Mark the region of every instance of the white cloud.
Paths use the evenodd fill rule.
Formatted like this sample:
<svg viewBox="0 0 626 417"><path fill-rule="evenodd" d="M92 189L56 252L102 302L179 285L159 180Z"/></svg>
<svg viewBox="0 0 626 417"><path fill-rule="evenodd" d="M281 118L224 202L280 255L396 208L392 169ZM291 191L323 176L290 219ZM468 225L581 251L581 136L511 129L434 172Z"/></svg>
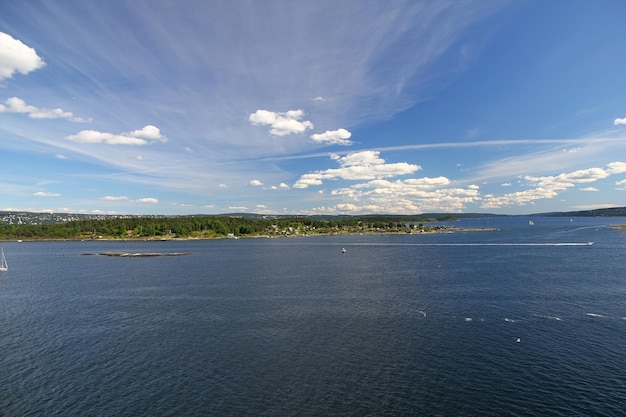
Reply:
<svg viewBox="0 0 626 417"><path fill-rule="evenodd" d="M343 204L337 204L336 207L339 210L343 212L356 212L360 211L360 207L357 206L353 204L345 203L341 203Z"/></svg>
<svg viewBox="0 0 626 417"><path fill-rule="evenodd" d="M127 133L117 134L113 134L105 132L100 132L93 130L85 130L81 131L75 135L66 136L68 140L79 143L90 144L124 145L139 146L145 145L156 141L167 142L167 138L161 134L158 128L152 125L148 125L140 129Z"/></svg>
<svg viewBox="0 0 626 417"><path fill-rule="evenodd" d="M280 183L279 186L272 186L271 188L272 190L283 189L287 189L291 188L285 183Z"/></svg>
<svg viewBox="0 0 626 417"><path fill-rule="evenodd" d="M101 198L102 200L109 201L125 201L141 203L145 203L154 204L158 203L158 199L149 197L147 198L142 198L134 200L132 200L125 196L106 196Z"/></svg>
<svg viewBox="0 0 626 417"><path fill-rule="evenodd" d="M37 192L33 194L33 196L42 197L58 197L62 195L58 193L46 192Z"/></svg>
<svg viewBox="0 0 626 417"><path fill-rule="evenodd" d="M331 154L331 159L337 160L342 167L350 166L365 165L381 165L385 163L384 159L379 157L380 153L379 151L360 151L351 153L344 157L341 157L335 154Z"/></svg>
<svg viewBox="0 0 626 417"><path fill-rule="evenodd" d="M70 158L62 154L56 154L56 158L58 159L65 160L71 159Z"/></svg>
<svg viewBox="0 0 626 417"><path fill-rule="evenodd" d="M614 204L594 204L592 205L582 205L572 206L572 209L579 210L591 210L608 208L612 208L619 207L618 205Z"/></svg>
<svg viewBox="0 0 626 417"><path fill-rule="evenodd" d="M309 121L299 121L304 115L303 110L293 110L283 113L273 112L261 109L250 115L248 120L254 125L271 125L270 134L277 136L283 136L296 133L302 133L308 129L311 129L315 126Z"/></svg>
<svg viewBox="0 0 626 417"><path fill-rule="evenodd" d="M615 173L625 172L626 164L622 162L614 162L607 165L607 169L599 168L592 168L574 171L553 176L544 176L540 177L528 176L521 177L534 187L529 189L513 193L505 194L501 196L486 197L480 207L488 209L507 207L511 206L531 204L536 200L554 198L561 192L580 184L590 183L607 177ZM597 191L594 187L588 187L581 190L588 191Z"/></svg>
<svg viewBox="0 0 626 417"><path fill-rule="evenodd" d="M0 80L12 77L14 73L18 72L22 74L26 74L44 66L45 62L39 57L34 49L26 45L22 42L5 33L0 32Z"/></svg>
<svg viewBox="0 0 626 417"><path fill-rule="evenodd" d="M29 117L35 119L55 119L62 118L77 122L84 122L88 120L76 117L70 112L65 111L59 108L52 109L42 108L26 104L25 101L17 97L11 97L5 101L5 104L0 104L0 113L23 113L28 114Z"/></svg>
<svg viewBox="0 0 626 417"><path fill-rule="evenodd" d="M146 125L141 129L130 132L129 136L147 139L152 140L166 141L166 139L161 135L160 130L156 127L152 125Z"/></svg>
<svg viewBox="0 0 626 417"><path fill-rule="evenodd" d="M617 188L619 190L626 190L626 179L619 181L616 182Z"/></svg>
<svg viewBox="0 0 626 417"><path fill-rule="evenodd" d="M302 175L294 185L294 188L306 188L313 185L321 185L324 180L342 179L347 180L369 180L386 178L409 174L413 173L421 169L420 165L410 164L405 162L388 164L380 157L378 151L363 151L352 153L344 157L340 157L334 153L330 158L335 160L340 164L341 168L324 170Z"/></svg>
<svg viewBox="0 0 626 417"><path fill-rule="evenodd" d="M593 187L586 187L584 188L580 188L581 191L594 192L600 191L597 188Z"/></svg>
<svg viewBox="0 0 626 417"><path fill-rule="evenodd" d="M250 185L253 186L257 187L259 186L263 186L263 184L260 180L256 179L250 181Z"/></svg>
<svg viewBox="0 0 626 417"><path fill-rule="evenodd" d="M573 186L578 183L586 183L593 182L608 177L611 173L601 168L592 168L588 169L580 170L568 173L564 173L554 176L545 176L541 177L525 176L524 179L536 184L537 186L557 190L562 190Z"/></svg>
<svg viewBox="0 0 626 417"><path fill-rule="evenodd" d="M106 196L101 198L103 199L101 200L112 201L121 201L128 200L128 197L124 196Z"/></svg>
<svg viewBox="0 0 626 417"><path fill-rule="evenodd" d="M452 181L445 177L430 178L425 177L393 181L383 180L374 180L344 188L332 190L332 195L345 200L352 200L349 204L341 203L329 208L318 209L317 211L329 213L361 213L382 212L403 214L411 214L429 211L462 211L467 204L476 202L480 200L480 196L477 185L464 188L453 187L448 188Z"/></svg>
<svg viewBox="0 0 626 417"><path fill-rule="evenodd" d="M607 164L609 174L616 174L625 173L626 171L626 162L614 162Z"/></svg>
<svg viewBox="0 0 626 417"><path fill-rule="evenodd" d="M328 144L351 145L353 143L349 139L352 133L345 129L341 128L334 131L327 131L323 133L319 134L314 134L310 136L310 137L314 142Z"/></svg>
<svg viewBox="0 0 626 417"><path fill-rule="evenodd" d="M614 121L614 125L626 125L626 117L624 118L616 118Z"/></svg>

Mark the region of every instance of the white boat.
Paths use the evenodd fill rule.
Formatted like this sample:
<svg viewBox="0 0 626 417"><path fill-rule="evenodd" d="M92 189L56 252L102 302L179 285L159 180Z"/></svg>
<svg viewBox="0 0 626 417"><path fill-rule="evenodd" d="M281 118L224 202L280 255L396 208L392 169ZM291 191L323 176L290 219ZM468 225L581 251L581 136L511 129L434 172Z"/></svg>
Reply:
<svg viewBox="0 0 626 417"><path fill-rule="evenodd" d="M3 247L1 250L0 270L1 271L8 271L8 264L6 260L6 258L4 254Z"/></svg>

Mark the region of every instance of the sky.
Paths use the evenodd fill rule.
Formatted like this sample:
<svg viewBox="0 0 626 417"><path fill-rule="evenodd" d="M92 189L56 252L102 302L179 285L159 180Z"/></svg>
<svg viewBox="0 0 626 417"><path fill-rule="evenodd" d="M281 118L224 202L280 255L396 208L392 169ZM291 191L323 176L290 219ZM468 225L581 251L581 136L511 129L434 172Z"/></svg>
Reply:
<svg viewBox="0 0 626 417"><path fill-rule="evenodd" d="M580 0L451 0L342 0L181 0L102 1L98 0L0 0L0 211L170 215L248 213L299 215L461 213L526 214L626 206L626 1Z"/></svg>

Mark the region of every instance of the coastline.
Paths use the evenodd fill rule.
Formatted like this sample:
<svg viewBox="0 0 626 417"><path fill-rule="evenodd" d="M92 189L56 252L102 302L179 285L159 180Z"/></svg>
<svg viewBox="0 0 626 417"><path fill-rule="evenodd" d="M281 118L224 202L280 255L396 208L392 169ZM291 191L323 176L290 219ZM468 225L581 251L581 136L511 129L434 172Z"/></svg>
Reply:
<svg viewBox="0 0 626 417"><path fill-rule="evenodd" d="M485 232L494 232L500 230L494 227L476 228L458 228L449 226L442 229L417 231L412 232L398 231L339 231L315 233L297 234L277 234L273 235L263 234L232 236L200 236L178 237L173 236L161 237L132 237L118 238L111 236L100 236L92 238L60 238L56 239L48 238L30 238L14 239L16 238L4 239L0 238L0 242L16 242L20 243L25 242L86 241L90 242L99 241L117 241L121 242L128 241L144 241L149 242L203 240L247 239L270 238L294 238L318 236L339 236L362 235L420 235L462 233Z"/></svg>

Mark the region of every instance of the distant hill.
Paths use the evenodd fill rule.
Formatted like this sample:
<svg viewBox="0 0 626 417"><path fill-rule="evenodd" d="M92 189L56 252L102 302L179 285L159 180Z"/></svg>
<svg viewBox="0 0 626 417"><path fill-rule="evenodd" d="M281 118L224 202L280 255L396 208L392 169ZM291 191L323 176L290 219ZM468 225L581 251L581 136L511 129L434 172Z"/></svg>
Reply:
<svg viewBox="0 0 626 417"><path fill-rule="evenodd" d="M553 212L547 213L535 214L532 216L551 217L626 217L626 207L620 207L616 208L607 208L590 210L582 211L560 212Z"/></svg>
<svg viewBox="0 0 626 417"><path fill-rule="evenodd" d="M358 221L371 222L396 222L400 223L454 220L466 218L505 217L509 215L486 213L426 213L411 215L381 214L357 215L283 215L248 213L228 213L212 215L203 214L187 215L115 215L72 213L46 213L6 211L0 211L0 225L35 225L56 224L77 221L121 219L148 218L156 219L161 218L223 217L254 220L289 219L308 219L318 221L343 221L351 219ZM531 214L530 216L547 217L626 217L626 207L618 207L583 211L555 212Z"/></svg>

